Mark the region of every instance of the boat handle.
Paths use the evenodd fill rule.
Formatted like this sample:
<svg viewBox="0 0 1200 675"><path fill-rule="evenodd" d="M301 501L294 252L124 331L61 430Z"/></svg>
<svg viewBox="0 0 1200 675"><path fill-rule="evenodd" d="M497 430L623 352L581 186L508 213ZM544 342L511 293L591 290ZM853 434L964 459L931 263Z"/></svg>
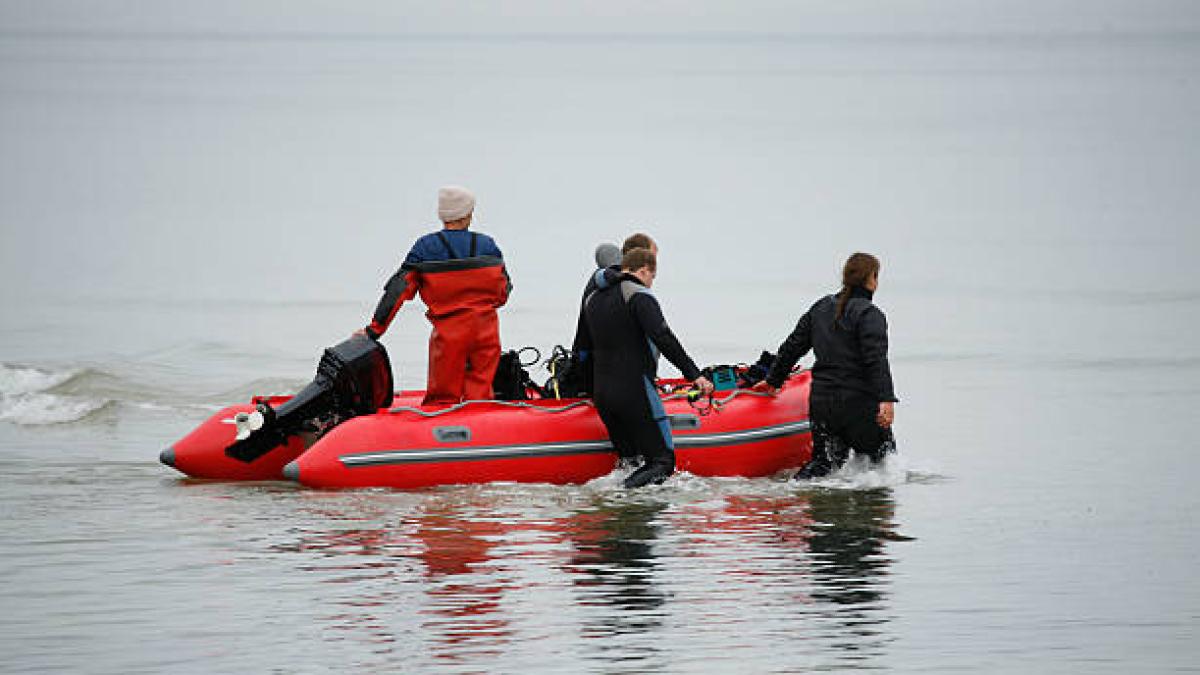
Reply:
<svg viewBox="0 0 1200 675"><path fill-rule="evenodd" d="M700 420L698 416L694 414L673 414L668 416L671 429L691 430L700 428Z"/></svg>
<svg viewBox="0 0 1200 675"><path fill-rule="evenodd" d="M461 426L442 426L433 428L433 433L437 441L445 443L470 442L472 434L469 427Z"/></svg>

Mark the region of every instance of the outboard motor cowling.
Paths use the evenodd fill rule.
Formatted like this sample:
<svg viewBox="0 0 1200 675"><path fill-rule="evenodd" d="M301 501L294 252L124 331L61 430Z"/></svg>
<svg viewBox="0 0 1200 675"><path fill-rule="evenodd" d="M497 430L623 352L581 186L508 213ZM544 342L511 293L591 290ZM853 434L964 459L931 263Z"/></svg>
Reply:
<svg viewBox="0 0 1200 675"><path fill-rule="evenodd" d="M391 404L393 397L393 378L387 352L379 342L367 336L358 335L325 350L319 363L315 379L296 395L275 409L264 403L258 404L256 413L242 414L234 419L238 429L237 440L224 451L226 455L247 463L252 462L286 442L289 437L304 432L322 434L338 424L357 415L371 414Z"/></svg>
<svg viewBox="0 0 1200 675"><path fill-rule="evenodd" d="M390 406L393 399L393 379L389 358L383 346L374 339L364 336L355 336L325 351L318 366L318 374L313 384L325 378L333 383L337 407L358 414L371 414L384 407Z"/></svg>

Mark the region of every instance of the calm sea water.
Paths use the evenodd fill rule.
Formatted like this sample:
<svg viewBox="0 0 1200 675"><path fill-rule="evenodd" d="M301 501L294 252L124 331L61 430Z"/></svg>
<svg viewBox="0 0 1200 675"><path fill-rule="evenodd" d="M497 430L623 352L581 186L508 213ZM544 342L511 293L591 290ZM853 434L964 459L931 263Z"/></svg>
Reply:
<svg viewBox="0 0 1200 675"><path fill-rule="evenodd" d="M1193 451L1200 387L1199 209L1200 44L1193 34L758 38L420 39L392 35L0 34L0 281L0 670L15 672L322 672L326 671L795 672L812 670L1106 672L1186 672L1200 657ZM453 486L417 492L307 490L285 483L190 482L157 462L157 453L224 404L258 393L291 392L311 378L319 351L361 325L409 241L429 226L436 186L461 181L479 192L479 228L496 236L508 257L517 290L501 318L508 346L568 343L592 245L646 228L663 246L658 292L672 324L698 362L748 361L778 344L810 301L834 288L839 264L851 250L873 250L885 263L878 303L889 313L901 454L878 470L855 466L821 483L675 477L661 487L626 493L613 475L584 486ZM422 387L427 327L416 305L405 309L387 338L401 387Z"/></svg>

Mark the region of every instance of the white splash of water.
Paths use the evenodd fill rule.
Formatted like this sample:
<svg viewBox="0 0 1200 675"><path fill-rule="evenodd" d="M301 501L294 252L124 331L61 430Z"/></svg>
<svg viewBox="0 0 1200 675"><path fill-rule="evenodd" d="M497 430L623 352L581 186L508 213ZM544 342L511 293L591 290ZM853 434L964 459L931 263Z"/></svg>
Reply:
<svg viewBox="0 0 1200 675"><path fill-rule="evenodd" d="M0 396L0 420L22 425L39 426L79 421L106 406L109 401L87 399L38 393L13 396Z"/></svg>
<svg viewBox="0 0 1200 675"><path fill-rule="evenodd" d="M864 456L855 456L837 471L826 477L802 482L814 487L857 490L861 490L894 487L913 482L922 482L927 479L940 478L939 474L915 463L913 459L901 453L887 455L881 463L874 464Z"/></svg>
<svg viewBox="0 0 1200 675"><path fill-rule="evenodd" d="M59 371L49 371L28 367L0 364L0 421L33 426L58 424L79 421L111 403L110 399L81 397L50 393L51 390L64 384L82 373L76 369L66 369Z"/></svg>
<svg viewBox="0 0 1200 675"><path fill-rule="evenodd" d="M898 487L910 483L934 482L947 478L936 469L902 453L888 455L883 462L874 465L865 457L854 457L836 472L824 478L804 480L790 480L796 469L788 470L769 478L717 477L696 476L685 471L678 471L660 485L648 486L635 491L627 491L621 483L634 471L632 467L619 468L608 474L588 482L581 489L593 496L617 496L623 499L658 498L668 494L676 498L698 497L716 494L731 494L781 497L812 489L828 489L856 491Z"/></svg>
<svg viewBox="0 0 1200 675"><path fill-rule="evenodd" d="M45 391L61 385L82 372L77 369L69 369L57 372L49 372L34 368L0 364L0 395L11 396Z"/></svg>

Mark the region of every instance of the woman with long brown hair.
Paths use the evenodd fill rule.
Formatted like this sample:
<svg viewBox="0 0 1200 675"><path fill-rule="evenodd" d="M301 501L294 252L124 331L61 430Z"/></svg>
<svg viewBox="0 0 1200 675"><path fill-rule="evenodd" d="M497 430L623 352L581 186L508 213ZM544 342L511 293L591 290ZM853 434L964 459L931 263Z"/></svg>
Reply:
<svg viewBox="0 0 1200 675"><path fill-rule="evenodd" d="M765 380L754 388L774 395L782 385L794 364L811 349L816 357L812 370L810 403L813 443L812 459L795 478L813 478L826 475L842 466L852 450L877 462L896 448L892 428L895 397L887 355L888 345L886 316L872 301L879 279L880 261L872 255L859 252L850 256L843 268L842 288L838 293L821 298L800 318L795 328L779 348L778 355Z"/></svg>

